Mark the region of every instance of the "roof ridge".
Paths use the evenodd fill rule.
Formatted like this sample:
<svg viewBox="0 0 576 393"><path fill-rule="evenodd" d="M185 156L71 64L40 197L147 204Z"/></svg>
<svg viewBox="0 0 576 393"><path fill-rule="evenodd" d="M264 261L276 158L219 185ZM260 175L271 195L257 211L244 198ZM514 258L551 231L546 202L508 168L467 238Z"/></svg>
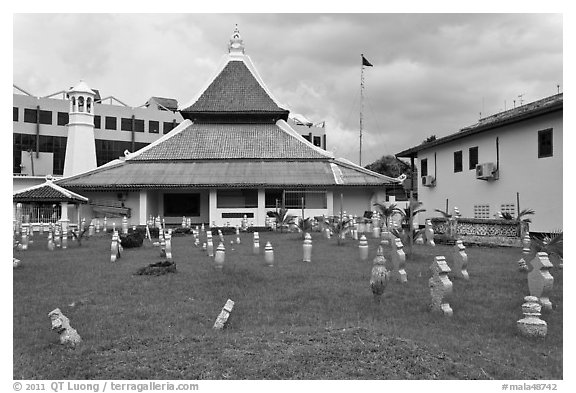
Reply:
<svg viewBox="0 0 576 393"><path fill-rule="evenodd" d="M360 166L346 159L342 158L335 158L334 160L338 165L342 165L347 167L351 169L358 170L366 174L379 177L383 179L384 179L395 182L400 182L401 180L397 178L395 178L375 172L366 168Z"/></svg>
<svg viewBox="0 0 576 393"><path fill-rule="evenodd" d="M170 139L175 136L179 134L194 123L188 119L183 120L178 126L173 129L167 134L166 134L144 147L130 154L126 157L125 161L129 161L139 156L143 153L163 142Z"/></svg>
<svg viewBox="0 0 576 393"><path fill-rule="evenodd" d="M306 147L312 148L316 152L328 158L334 159L335 157L333 153L320 148L316 146L312 143L304 138L297 132L284 120L281 119L276 122L276 126L284 132L296 139L300 142L308 146Z"/></svg>

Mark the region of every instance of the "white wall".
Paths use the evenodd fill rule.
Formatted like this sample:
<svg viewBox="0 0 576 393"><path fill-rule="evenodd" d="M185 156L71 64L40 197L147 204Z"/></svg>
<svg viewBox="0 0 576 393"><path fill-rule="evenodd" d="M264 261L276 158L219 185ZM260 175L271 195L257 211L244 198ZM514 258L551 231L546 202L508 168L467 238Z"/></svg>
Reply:
<svg viewBox="0 0 576 393"><path fill-rule="evenodd" d="M446 199L449 198L449 211L457 206L464 217L474 217L474 204L489 204L491 217L501 209L501 204L516 204L516 193L520 192L520 209L531 208L537 213L531 217L530 231L545 232L562 229L563 153L563 133L562 110L521 122L485 132L421 151L418 157L419 161L424 158L428 158L428 175L434 175L434 152L437 160L436 187L423 187L420 179L418 185L419 197L427 211L421 215L428 218L441 215L433 209L445 209ZM494 181L477 180L475 170L468 168L468 148L478 146L479 163L491 162L496 163L496 137L499 137L499 179ZM553 157L538 159L538 131L553 127ZM463 172L453 173L453 153L459 150L463 152Z"/></svg>

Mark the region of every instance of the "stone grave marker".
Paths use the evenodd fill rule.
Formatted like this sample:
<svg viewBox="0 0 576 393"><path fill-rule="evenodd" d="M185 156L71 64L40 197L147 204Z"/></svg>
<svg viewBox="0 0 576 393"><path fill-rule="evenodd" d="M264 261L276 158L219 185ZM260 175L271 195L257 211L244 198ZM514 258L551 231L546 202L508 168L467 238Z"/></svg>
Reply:
<svg viewBox="0 0 576 393"><path fill-rule="evenodd" d="M431 219L426 219L425 224L425 228L424 232L426 241L426 244L431 246L435 246L433 225L432 224Z"/></svg>
<svg viewBox="0 0 576 393"><path fill-rule="evenodd" d="M233 309L235 303L232 300L228 299L216 320L214 325L213 328L219 330L224 328L226 324Z"/></svg>
<svg viewBox="0 0 576 393"><path fill-rule="evenodd" d="M552 290L554 278L549 271L553 266L549 260L548 255L544 252L538 252L531 262L532 269L528 274L528 284L531 297L532 296L536 296L539 300L544 310L548 311L552 311L552 305L549 299L549 294Z"/></svg>
<svg viewBox="0 0 576 393"><path fill-rule="evenodd" d="M160 257L165 258L166 256L166 246L165 235L162 229L160 229L159 232L160 251Z"/></svg>
<svg viewBox="0 0 576 393"><path fill-rule="evenodd" d="M469 275L467 271L468 259L466 251L465 252L466 248L463 244L462 240L457 240L455 245L453 254L454 262L455 275L466 280L469 280Z"/></svg>
<svg viewBox="0 0 576 393"><path fill-rule="evenodd" d="M215 268L220 269L222 269L224 265L225 261L225 247L223 243L221 242L217 248L214 260L214 264Z"/></svg>
<svg viewBox="0 0 576 393"><path fill-rule="evenodd" d="M236 227L236 244L241 244L240 233L240 229L237 225Z"/></svg>
<svg viewBox="0 0 576 393"><path fill-rule="evenodd" d="M259 247L260 249L259 242L259 234L258 232L254 232L253 235L253 254L259 254Z"/></svg>
<svg viewBox="0 0 576 393"><path fill-rule="evenodd" d="M127 218L128 217L124 216L122 218L122 233L124 234L128 234L128 223Z"/></svg>
<svg viewBox="0 0 576 393"><path fill-rule="evenodd" d="M222 231L219 228L218 230L218 234L220 241L220 242L224 243L224 239Z"/></svg>
<svg viewBox="0 0 576 393"><path fill-rule="evenodd" d="M324 233L326 239L330 239L331 237L331 230L329 228L325 228Z"/></svg>
<svg viewBox="0 0 576 393"><path fill-rule="evenodd" d="M172 235L170 230L166 235L165 240L165 249L166 259L171 262L172 260L172 256L171 239Z"/></svg>
<svg viewBox="0 0 576 393"><path fill-rule="evenodd" d="M306 232L305 237L303 244L303 262L311 262L312 244L311 234L307 233Z"/></svg>
<svg viewBox="0 0 576 393"><path fill-rule="evenodd" d="M100 233L101 226L99 218L98 220L97 218L95 227L96 233Z"/></svg>
<svg viewBox="0 0 576 393"><path fill-rule="evenodd" d="M531 244L531 240L528 232L527 232L522 240L523 248L522 250L523 256L518 262L518 270L521 272L528 272L529 269L526 262L526 259L528 259L531 252L530 246Z"/></svg>
<svg viewBox="0 0 576 393"><path fill-rule="evenodd" d="M377 250L377 255L373 261L373 265L371 273L370 286L376 303L380 303L381 295L383 294L387 284L388 278L389 273L385 266L386 260L383 254L383 249L380 245Z"/></svg>
<svg viewBox="0 0 576 393"><path fill-rule="evenodd" d="M525 302L522 306L523 318L517 321L517 328L523 336L531 338L542 338L546 336L547 332L547 323L540 319L541 306L538 302L538 298L534 296L527 296L523 298Z"/></svg>
<svg viewBox="0 0 576 393"><path fill-rule="evenodd" d="M453 311L446 299L452 292L452 283L447 275L451 270L447 264L444 256L436 256L431 267L432 276L429 280L429 284L431 296L431 312L440 312L445 316L453 316Z"/></svg>
<svg viewBox="0 0 576 393"><path fill-rule="evenodd" d="M55 245L53 239L53 233L51 229L48 234L48 242L47 246L50 251L54 251L55 247Z"/></svg>
<svg viewBox="0 0 576 393"><path fill-rule="evenodd" d="M105 216L103 220L103 229L104 233L107 233L107 217Z"/></svg>
<svg viewBox="0 0 576 393"><path fill-rule="evenodd" d="M93 223L91 222L89 225L88 236L90 237L94 236L95 232L95 228Z"/></svg>
<svg viewBox="0 0 576 393"><path fill-rule="evenodd" d="M28 239L29 241L28 234L28 227L23 225L22 227L21 244L22 245L21 248L23 250L27 250L28 248Z"/></svg>
<svg viewBox="0 0 576 393"><path fill-rule="evenodd" d="M80 227L80 231L83 232L84 232L86 228L85 219L86 218L82 218Z"/></svg>
<svg viewBox="0 0 576 393"><path fill-rule="evenodd" d="M182 228L186 228L186 218L184 215L182 218L181 226Z"/></svg>
<svg viewBox="0 0 576 393"><path fill-rule="evenodd" d="M62 247L61 246L61 236L60 227L57 225L55 225L54 236L55 246L58 248Z"/></svg>
<svg viewBox="0 0 576 393"><path fill-rule="evenodd" d="M272 267L274 263L274 254L272 246L270 242L267 242L265 247L264 256L265 262L267 266Z"/></svg>
<svg viewBox="0 0 576 393"><path fill-rule="evenodd" d="M80 336L77 331L70 326L69 319L64 315L62 313L60 309L56 308L48 314L52 325L51 329L59 334L60 344L74 346L78 345L82 341Z"/></svg>
<svg viewBox="0 0 576 393"><path fill-rule="evenodd" d="M358 245L359 249L360 260L363 261L367 259L368 258L369 248L367 240L365 235L360 236L359 247Z"/></svg>
<svg viewBox="0 0 576 393"><path fill-rule="evenodd" d="M114 232L112 236L111 249L111 262L116 262L117 259L120 258L120 250L118 234L117 232Z"/></svg>
<svg viewBox="0 0 576 393"><path fill-rule="evenodd" d="M406 258L405 253L403 249L403 245L400 239L396 238L393 243L393 251L391 256L393 268L390 274L391 278L402 283L407 283L407 274L405 270Z"/></svg>

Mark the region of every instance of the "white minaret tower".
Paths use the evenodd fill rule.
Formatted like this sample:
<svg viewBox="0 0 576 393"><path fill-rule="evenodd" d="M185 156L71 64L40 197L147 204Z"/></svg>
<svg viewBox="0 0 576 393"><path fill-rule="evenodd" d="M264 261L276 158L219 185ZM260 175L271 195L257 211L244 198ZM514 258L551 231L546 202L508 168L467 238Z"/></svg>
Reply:
<svg viewBox="0 0 576 393"><path fill-rule="evenodd" d="M77 85L68 91L68 95L70 102L67 142L63 176L66 177L81 173L97 168L95 143L94 124L94 101L95 93L85 82L80 81Z"/></svg>

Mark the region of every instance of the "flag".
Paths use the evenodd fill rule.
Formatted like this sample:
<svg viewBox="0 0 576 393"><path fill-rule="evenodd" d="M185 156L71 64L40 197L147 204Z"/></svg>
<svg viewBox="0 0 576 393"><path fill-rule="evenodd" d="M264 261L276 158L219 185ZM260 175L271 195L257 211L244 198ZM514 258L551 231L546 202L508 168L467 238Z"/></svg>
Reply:
<svg viewBox="0 0 576 393"><path fill-rule="evenodd" d="M373 65L362 55L361 54L362 60L362 65L365 66L372 67Z"/></svg>

